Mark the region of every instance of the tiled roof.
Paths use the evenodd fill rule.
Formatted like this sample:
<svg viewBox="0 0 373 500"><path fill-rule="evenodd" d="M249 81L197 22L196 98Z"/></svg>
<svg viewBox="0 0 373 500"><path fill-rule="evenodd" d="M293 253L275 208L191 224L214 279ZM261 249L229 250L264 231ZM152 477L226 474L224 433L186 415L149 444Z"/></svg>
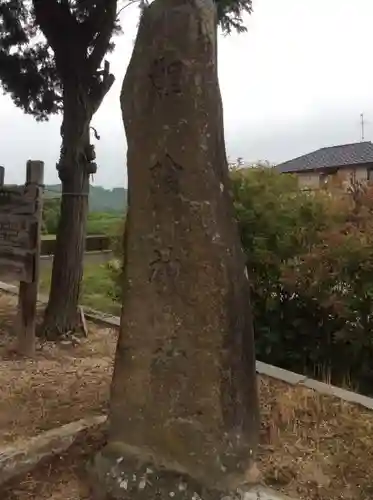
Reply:
<svg viewBox="0 0 373 500"><path fill-rule="evenodd" d="M325 147L310 153L277 165L275 168L283 173L296 172L307 170L312 170L362 164L373 163L373 145L371 141L329 147Z"/></svg>

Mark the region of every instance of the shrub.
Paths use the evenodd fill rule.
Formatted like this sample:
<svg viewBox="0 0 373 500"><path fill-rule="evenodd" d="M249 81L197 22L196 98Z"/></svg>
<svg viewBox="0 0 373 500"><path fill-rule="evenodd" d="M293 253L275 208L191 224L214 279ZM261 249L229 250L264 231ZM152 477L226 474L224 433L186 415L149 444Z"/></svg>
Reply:
<svg viewBox="0 0 373 500"><path fill-rule="evenodd" d="M273 364L321 378L327 378L338 384L348 380L365 391L372 380L373 345L372 326L373 265L372 216L373 198L371 190L358 185L346 196L302 192L298 189L296 179L289 175L281 175L272 169L242 169L231 172L236 212L250 276L258 358Z"/></svg>
<svg viewBox="0 0 373 500"><path fill-rule="evenodd" d="M47 198L43 200L42 221L42 230L43 234L56 234L60 215L60 198Z"/></svg>

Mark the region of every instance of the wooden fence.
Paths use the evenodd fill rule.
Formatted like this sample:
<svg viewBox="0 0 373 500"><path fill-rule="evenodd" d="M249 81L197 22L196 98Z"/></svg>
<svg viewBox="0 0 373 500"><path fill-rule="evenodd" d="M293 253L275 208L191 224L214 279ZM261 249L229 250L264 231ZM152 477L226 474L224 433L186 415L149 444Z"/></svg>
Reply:
<svg viewBox="0 0 373 500"><path fill-rule="evenodd" d="M41 240L42 202L42 192L44 163L40 161L34 161L28 160L26 170L26 181L24 185L4 185L5 168L0 166L0 272L5 273L20 282L16 326L19 352L28 356L33 354L35 349L36 310L39 273L40 250Z"/></svg>

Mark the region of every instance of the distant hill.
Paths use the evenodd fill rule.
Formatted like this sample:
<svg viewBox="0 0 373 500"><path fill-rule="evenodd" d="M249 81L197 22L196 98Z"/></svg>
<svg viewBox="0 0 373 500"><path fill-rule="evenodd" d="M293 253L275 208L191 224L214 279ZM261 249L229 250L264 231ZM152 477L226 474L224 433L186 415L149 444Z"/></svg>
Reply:
<svg viewBox="0 0 373 500"><path fill-rule="evenodd" d="M106 189L99 186L90 186L89 206L91 212L102 212L117 211L122 212L125 210L127 203L127 189L121 188ZM50 198L59 197L61 192L61 187L60 183L55 185L45 185L45 197Z"/></svg>

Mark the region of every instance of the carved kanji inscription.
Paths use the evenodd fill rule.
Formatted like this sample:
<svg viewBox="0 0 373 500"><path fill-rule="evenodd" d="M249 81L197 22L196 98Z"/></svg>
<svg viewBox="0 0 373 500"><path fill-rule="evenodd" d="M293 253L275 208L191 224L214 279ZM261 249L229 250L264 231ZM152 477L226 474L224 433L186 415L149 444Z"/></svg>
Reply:
<svg viewBox="0 0 373 500"><path fill-rule="evenodd" d="M150 263L150 270L149 281L152 282L157 281L164 282L170 279L172 280L177 278L179 274L180 268L180 263L179 259L173 257L173 247L169 247L167 248L154 250L154 259Z"/></svg>
<svg viewBox="0 0 373 500"><path fill-rule="evenodd" d="M152 188L158 187L167 194L171 193L175 194L179 192L179 177L183 167L179 164L168 154L166 154L162 161L157 161L155 165L151 168L152 184Z"/></svg>
<svg viewBox="0 0 373 500"><path fill-rule="evenodd" d="M183 67L183 63L179 60L175 60L169 63L164 56L159 58L154 60L150 70L149 77L159 96L179 95L182 93L181 86Z"/></svg>

